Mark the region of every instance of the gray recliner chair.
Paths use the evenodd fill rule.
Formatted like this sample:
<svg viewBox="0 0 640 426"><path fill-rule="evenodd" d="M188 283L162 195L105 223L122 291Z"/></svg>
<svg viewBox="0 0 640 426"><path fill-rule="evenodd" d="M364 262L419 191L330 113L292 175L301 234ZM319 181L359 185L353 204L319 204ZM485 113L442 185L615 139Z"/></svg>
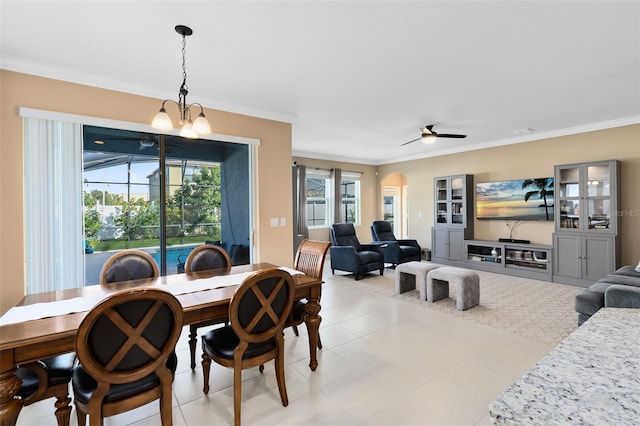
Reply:
<svg viewBox="0 0 640 426"><path fill-rule="evenodd" d="M348 223L341 223L337 224L333 224L330 229L330 236L332 244L330 248L330 258L332 273L336 270L340 270L353 273L356 280L359 280L362 275L368 272L379 270L381 276L384 272L384 264L383 249L380 245L372 244L360 244L355 232L354 224Z"/></svg>

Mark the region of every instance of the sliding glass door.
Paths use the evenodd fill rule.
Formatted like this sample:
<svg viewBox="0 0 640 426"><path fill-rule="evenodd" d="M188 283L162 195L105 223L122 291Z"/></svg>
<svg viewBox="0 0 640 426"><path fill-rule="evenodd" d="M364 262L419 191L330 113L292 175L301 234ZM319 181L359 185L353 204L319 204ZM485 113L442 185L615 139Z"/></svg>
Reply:
<svg viewBox="0 0 640 426"><path fill-rule="evenodd" d="M248 145L205 140L198 140L89 126L83 126L83 208L85 247L85 285L98 284L100 270L106 259L119 250L134 248L147 251L155 258L164 274L180 273L189 252L198 245L209 242L221 245L228 251L234 264L248 263L250 250L250 154Z"/></svg>

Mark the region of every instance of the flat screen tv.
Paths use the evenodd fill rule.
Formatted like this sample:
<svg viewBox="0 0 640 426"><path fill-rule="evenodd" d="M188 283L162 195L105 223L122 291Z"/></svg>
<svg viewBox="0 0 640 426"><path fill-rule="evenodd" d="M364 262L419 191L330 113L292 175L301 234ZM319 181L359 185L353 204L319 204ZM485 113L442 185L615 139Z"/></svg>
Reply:
<svg viewBox="0 0 640 426"><path fill-rule="evenodd" d="M476 219L523 220L530 220L553 221L554 189L553 177L525 179L479 183L476 184Z"/></svg>

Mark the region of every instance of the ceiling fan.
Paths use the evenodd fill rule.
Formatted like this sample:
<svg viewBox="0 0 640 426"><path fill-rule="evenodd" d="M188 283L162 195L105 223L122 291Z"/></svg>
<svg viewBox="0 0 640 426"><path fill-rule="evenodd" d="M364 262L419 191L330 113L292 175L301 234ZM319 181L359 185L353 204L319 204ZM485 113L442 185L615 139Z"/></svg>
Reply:
<svg viewBox="0 0 640 426"><path fill-rule="evenodd" d="M421 140L426 144L430 144L434 142L438 138L466 138L466 135L456 134L440 134L432 130L435 125L427 125L421 129L422 132L421 137L401 144L402 146Z"/></svg>
<svg viewBox="0 0 640 426"><path fill-rule="evenodd" d="M94 142L100 145L104 144L104 141L114 141L118 142L127 141L137 141L139 144L139 150L141 151L147 148L154 147L157 142L155 136L151 135L151 136L144 135L136 136L128 136L124 135L122 136L100 135L99 138Z"/></svg>

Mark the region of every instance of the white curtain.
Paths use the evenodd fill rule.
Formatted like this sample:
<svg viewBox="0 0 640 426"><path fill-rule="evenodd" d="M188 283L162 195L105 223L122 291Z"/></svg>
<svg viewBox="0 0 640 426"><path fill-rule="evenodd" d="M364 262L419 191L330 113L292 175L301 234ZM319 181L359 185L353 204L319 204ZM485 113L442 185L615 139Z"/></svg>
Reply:
<svg viewBox="0 0 640 426"><path fill-rule="evenodd" d="M83 287L84 279L82 192L82 128L80 124L25 117L25 169L26 287L26 294Z"/></svg>

